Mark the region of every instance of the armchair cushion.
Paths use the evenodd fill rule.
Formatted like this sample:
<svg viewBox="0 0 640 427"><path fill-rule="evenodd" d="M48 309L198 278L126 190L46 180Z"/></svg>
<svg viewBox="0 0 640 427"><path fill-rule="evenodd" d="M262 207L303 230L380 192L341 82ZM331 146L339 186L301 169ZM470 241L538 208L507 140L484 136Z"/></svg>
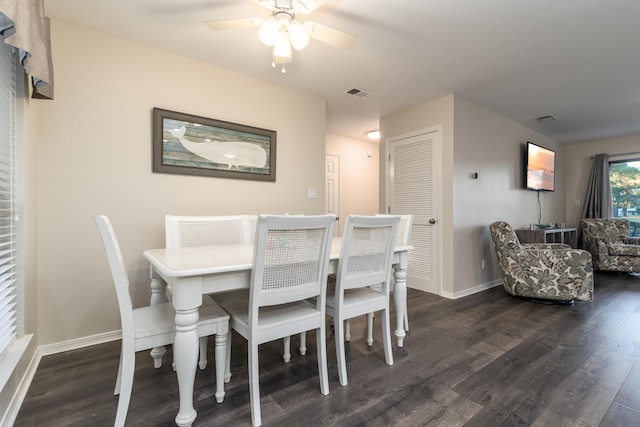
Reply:
<svg viewBox="0 0 640 427"><path fill-rule="evenodd" d="M560 300L577 300L592 301L593 295L593 270L590 252L578 249L571 249L568 245L558 244L531 244L521 245L511 227L507 222L499 221L491 224L490 229L503 279L505 290L513 295L534 298Z"/></svg>
<svg viewBox="0 0 640 427"><path fill-rule="evenodd" d="M581 228L583 235L583 247L592 254L594 269L599 270L630 272L640 272L640 238L629 237L628 234L630 226L628 220L620 219L590 218L581 220Z"/></svg>
<svg viewBox="0 0 640 427"><path fill-rule="evenodd" d="M636 257L640 256L640 245L629 244L619 243L612 243L608 245L608 254L612 256L631 256Z"/></svg>

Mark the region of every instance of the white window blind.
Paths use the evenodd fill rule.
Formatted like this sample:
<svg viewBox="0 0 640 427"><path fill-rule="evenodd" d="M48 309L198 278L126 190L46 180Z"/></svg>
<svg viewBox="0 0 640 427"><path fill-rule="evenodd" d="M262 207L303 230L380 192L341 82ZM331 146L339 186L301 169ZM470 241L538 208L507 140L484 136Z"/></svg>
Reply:
<svg viewBox="0 0 640 427"><path fill-rule="evenodd" d="M16 63L13 53L12 48L0 40L0 360L7 353L9 346L16 336L17 323L16 308L17 303L16 280L17 273L16 262L16 235L15 230L16 208L17 147L16 116L17 112L16 95Z"/></svg>

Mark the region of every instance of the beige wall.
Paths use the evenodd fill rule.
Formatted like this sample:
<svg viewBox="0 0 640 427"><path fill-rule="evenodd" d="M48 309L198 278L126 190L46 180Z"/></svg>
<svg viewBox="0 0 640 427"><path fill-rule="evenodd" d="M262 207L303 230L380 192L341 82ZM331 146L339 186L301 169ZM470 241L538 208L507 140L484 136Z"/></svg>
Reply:
<svg viewBox="0 0 640 427"><path fill-rule="evenodd" d="M455 135L453 172L454 214L454 275L453 294L461 296L500 278L488 228L491 222L502 220L509 222L514 228L522 228L538 221L537 192L523 189L524 161L523 151L527 140L556 151L556 192L539 192L542 211L541 222L565 222L564 206L565 184L564 161L564 146L481 106L456 96L454 105ZM469 174L478 172L478 179L470 179ZM480 267L483 259L487 261L485 271Z"/></svg>
<svg viewBox="0 0 640 427"><path fill-rule="evenodd" d="M499 275L487 227L492 221L505 220L518 228L537 221L537 193L522 189L523 146L528 140L558 151L557 164L564 165L564 148L557 143L504 117L455 95L450 95L381 119L381 131L384 139L439 125L442 126L441 202L442 218L439 218L442 244L440 278L442 296L460 297L493 285ZM564 172L559 168L556 184L558 189L553 193L541 193L542 222L561 222L565 220L564 209ZM381 178L381 209L386 199L386 176ZM470 180L468 175L473 172L479 173L479 180ZM487 259L487 268L482 271L480 262ZM385 147L381 143L381 158L385 158ZM382 161L381 170L385 169Z"/></svg>
<svg viewBox="0 0 640 427"><path fill-rule="evenodd" d="M379 176L379 159L378 142L358 140L335 134L326 134L326 153L339 156L340 160L340 210L339 214L342 219L339 223L341 235L347 217L352 214L363 215L371 215L379 213L379 190L378 186Z"/></svg>
<svg viewBox="0 0 640 427"><path fill-rule="evenodd" d="M118 235L129 273L135 305L149 304L148 265L141 256L144 249L164 246L163 221L165 214L297 213L310 214L324 212L325 105L323 99L261 82L245 76L59 20L52 19L52 40L56 78L56 101L40 103L37 184L38 193L37 208L38 249L37 338L39 345L62 342L120 329L115 294L93 217L98 214L108 214ZM276 183L151 173L151 113L153 106L277 131L277 179ZM318 199L308 199L308 188L318 188Z"/></svg>
<svg viewBox="0 0 640 427"><path fill-rule="evenodd" d="M567 197L565 203L565 207L567 214L567 223L577 226L581 218L583 207L592 165L592 156L604 153L611 155L627 153L636 153L640 152L640 135L635 135L631 136L603 140L599 140L569 145L566 148L566 170L568 171L566 181L566 191Z"/></svg>

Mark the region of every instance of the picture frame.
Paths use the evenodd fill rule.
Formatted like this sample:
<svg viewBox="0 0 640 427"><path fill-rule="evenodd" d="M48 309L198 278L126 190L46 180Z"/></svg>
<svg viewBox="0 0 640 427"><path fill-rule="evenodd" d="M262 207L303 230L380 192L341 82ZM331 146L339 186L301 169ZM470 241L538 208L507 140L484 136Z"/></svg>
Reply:
<svg viewBox="0 0 640 427"><path fill-rule="evenodd" d="M270 130L153 107L152 146L153 172L275 182L276 178L276 154L277 132Z"/></svg>

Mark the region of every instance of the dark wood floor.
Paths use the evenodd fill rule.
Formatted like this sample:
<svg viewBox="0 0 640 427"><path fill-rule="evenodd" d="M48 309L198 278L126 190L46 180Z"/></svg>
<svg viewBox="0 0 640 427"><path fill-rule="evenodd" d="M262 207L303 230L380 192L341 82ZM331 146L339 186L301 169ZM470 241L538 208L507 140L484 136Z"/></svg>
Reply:
<svg viewBox="0 0 640 427"><path fill-rule="evenodd" d="M572 306L538 304L510 297L499 287L454 301L409 290L410 330L403 348L394 347L395 365L385 365L379 329L376 322L376 342L370 350L364 341L364 321L353 321L353 340L348 349L349 386L341 387L338 382L332 333L328 340L330 395L320 396L314 338L309 334L310 351L306 356L294 355L288 364L281 362L282 341L261 345L260 360L262 413L264 426L569 426L640 426L640 277L614 274L597 274L594 303L577 302ZM15 426L113 426L117 402L112 393L118 364L119 342L43 357ZM225 402L217 405L214 398L214 369L197 372L194 403L198 414L195 426L229 426L250 425L246 349L246 342L235 334L233 343L232 380L227 384ZM176 380L169 363L156 371L147 352L139 352L137 362L133 394L127 420L130 426L173 426L178 404ZM172 360L169 349L164 362Z"/></svg>

